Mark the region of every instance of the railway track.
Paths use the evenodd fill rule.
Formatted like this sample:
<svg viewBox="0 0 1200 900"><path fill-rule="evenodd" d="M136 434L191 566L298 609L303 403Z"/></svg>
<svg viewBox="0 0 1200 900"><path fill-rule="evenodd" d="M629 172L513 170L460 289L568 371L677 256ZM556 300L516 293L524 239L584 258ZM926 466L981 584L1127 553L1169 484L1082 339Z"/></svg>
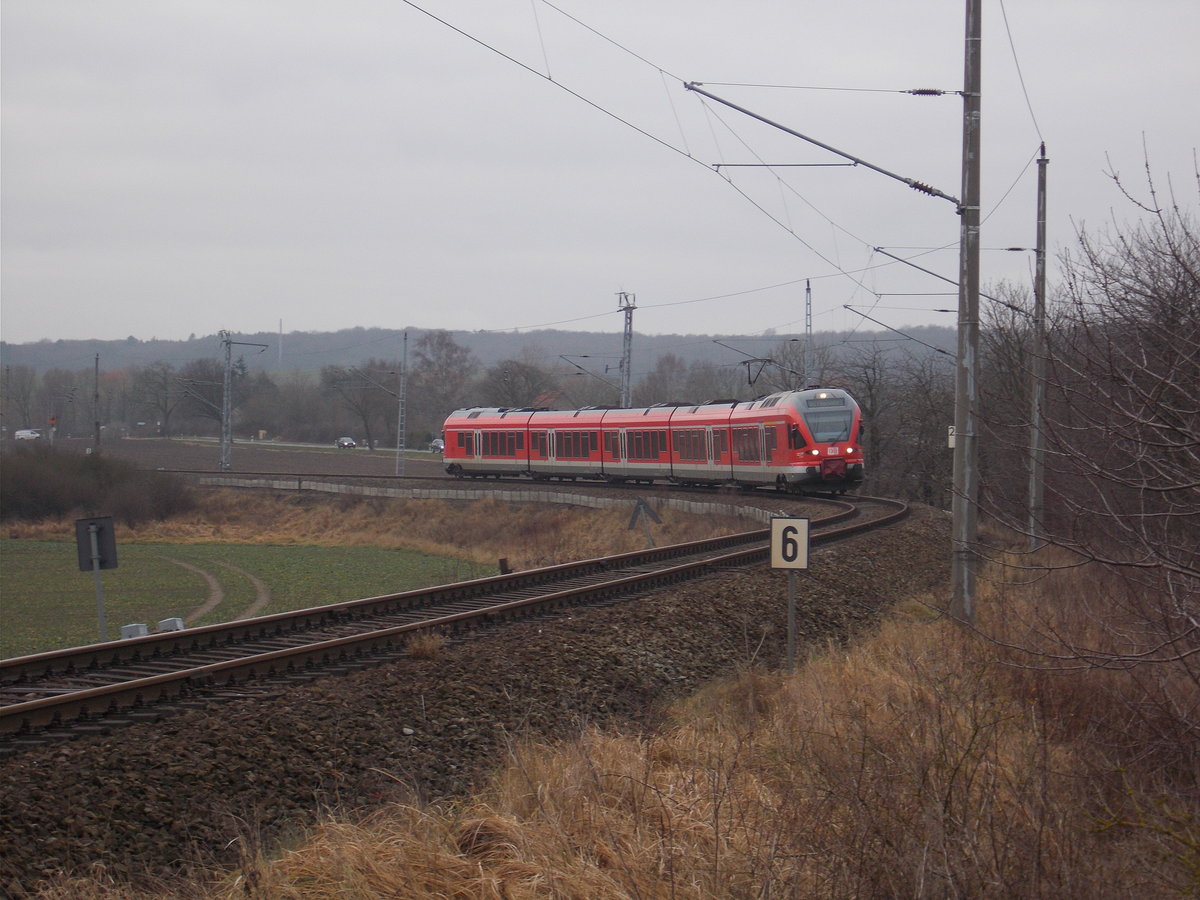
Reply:
<svg viewBox="0 0 1200 900"><path fill-rule="evenodd" d="M236 697L277 693L293 682L377 664L409 653L413 638L431 633L449 637L493 627L518 617L556 615L574 606L610 602L705 576L723 568L764 561L768 553L769 530L756 530L710 540L670 546L391 595L351 601L263 617L0 661L0 754L8 755L28 746L103 732L139 721L154 720L180 710ZM908 513L903 503L856 497L854 503L826 501L834 512L813 522L812 544L821 544L894 522Z"/></svg>

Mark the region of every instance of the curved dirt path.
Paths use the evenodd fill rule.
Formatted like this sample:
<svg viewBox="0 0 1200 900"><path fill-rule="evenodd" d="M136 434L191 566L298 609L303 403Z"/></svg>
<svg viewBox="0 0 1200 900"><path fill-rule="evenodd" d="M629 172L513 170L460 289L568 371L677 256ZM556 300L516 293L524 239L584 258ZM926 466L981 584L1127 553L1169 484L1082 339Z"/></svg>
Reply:
<svg viewBox="0 0 1200 900"><path fill-rule="evenodd" d="M168 556L162 556L163 559L197 574L205 580L209 590L208 597L205 602L184 617L185 624L189 624L218 607L224 600L225 596L224 589L219 580L209 572L194 565Z"/></svg>
<svg viewBox="0 0 1200 900"><path fill-rule="evenodd" d="M268 587L257 577L241 568L225 562L218 562L218 564L235 572L247 578L255 588L256 598L249 606L238 615L234 617L235 620L250 618L260 614L268 605L271 600L271 595Z"/></svg>
<svg viewBox="0 0 1200 900"><path fill-rule="evenodd" d="M187 562L163 555L163 559L197 574L205 581L208 587L208 597L202 604L194 609L184 617L185 624L190 624L216 609L225 599L225 590L219 579L209 571ZM235 616L231 620L250 618L261 613L271 601L271 595L269 589L260 579L241 568L228 563L220 562L218 564L233 571L249 580L255 588L256 599L239 614Z"/></svg>

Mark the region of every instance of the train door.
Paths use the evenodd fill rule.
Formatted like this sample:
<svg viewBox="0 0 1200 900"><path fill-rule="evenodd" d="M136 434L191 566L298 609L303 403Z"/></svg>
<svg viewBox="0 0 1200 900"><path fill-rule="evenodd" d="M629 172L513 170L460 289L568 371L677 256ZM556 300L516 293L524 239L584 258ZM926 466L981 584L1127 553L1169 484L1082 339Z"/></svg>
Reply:
<svg viewBox="0 0 1200 900"><path fill-rule="evenodd" d="M740 482L759 483L769 478L766 472L768 462L765 454L766 444L763 425L759 423L748 423L743 425L737 425L731 428L732 460L732 470L734 479Z"/></svg>
<svg viewBox="0 0 1200 900"><path fill-rule="evenodd" d="M549 432L544 429L530 429L528 433L528 473L536 479L544 479L549 473Z"/></svg>
<svg viewBox="0 0 1200 900"><path fill-rule="evenodd" d="M457 433L457 439L458 445L462 452L461 455L464 459L472 460L476 458L476 449L478 446L478 441L479 431L464 430Z"/></svg>

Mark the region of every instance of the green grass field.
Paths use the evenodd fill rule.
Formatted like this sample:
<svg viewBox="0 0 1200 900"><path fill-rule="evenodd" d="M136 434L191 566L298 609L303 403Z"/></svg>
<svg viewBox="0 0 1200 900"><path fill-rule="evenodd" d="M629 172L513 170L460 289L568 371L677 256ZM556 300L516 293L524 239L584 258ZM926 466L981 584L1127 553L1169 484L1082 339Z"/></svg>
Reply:
<svg viewBox="0 0 1200 900"><path fill-rule="evenodd" d="M210 598L211 586L200 570L217 580L225 598L217 607L188 625L210 624L236 618L255 602L259 592L249 575L259 580L271 595L260 615L470 579L495 572L490 567L413 552L369 547L286 546L208 543L194 544L138 543L118 546L118 568L101 572L108 639L119 637L121 625L143 622L152 628L159 620L176 616L187 619ZM99 639L96 595L92 573L79 571L75 543L0 539L0 658L92 643Z"/></svg>

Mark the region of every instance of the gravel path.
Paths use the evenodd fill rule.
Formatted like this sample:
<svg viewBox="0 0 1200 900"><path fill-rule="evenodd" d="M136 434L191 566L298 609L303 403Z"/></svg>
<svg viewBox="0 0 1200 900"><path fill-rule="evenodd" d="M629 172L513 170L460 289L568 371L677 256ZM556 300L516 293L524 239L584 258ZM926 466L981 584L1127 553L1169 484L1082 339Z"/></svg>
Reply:
<svg viewBox="0 0 1200 900"><path fill-rule="evenodd" d="M294 687L272 700L236 700L213 711L184 713L157 725L137 725L108 736L39 748L0 763L0 786L5 798L0 819L0 895L19 897L46 874L101 864L117 874L179 874L192 860L233 866L239 851L257 838L284 840L331 810L365 809L393 799L433 799L461 795L482 783L512 738L567 736L586 722L652 727L659 704L689 694L705 682L756 665L777 666L784 652L786 576L763 567L735 572L603 609L581 610L568 617L524 622L446 647L435 660L414 659ZM800 592L798 626L802 646L846 640L892 601L944 591L949 567L949 518L926 510L890 529L815 552Z"/></svg>

